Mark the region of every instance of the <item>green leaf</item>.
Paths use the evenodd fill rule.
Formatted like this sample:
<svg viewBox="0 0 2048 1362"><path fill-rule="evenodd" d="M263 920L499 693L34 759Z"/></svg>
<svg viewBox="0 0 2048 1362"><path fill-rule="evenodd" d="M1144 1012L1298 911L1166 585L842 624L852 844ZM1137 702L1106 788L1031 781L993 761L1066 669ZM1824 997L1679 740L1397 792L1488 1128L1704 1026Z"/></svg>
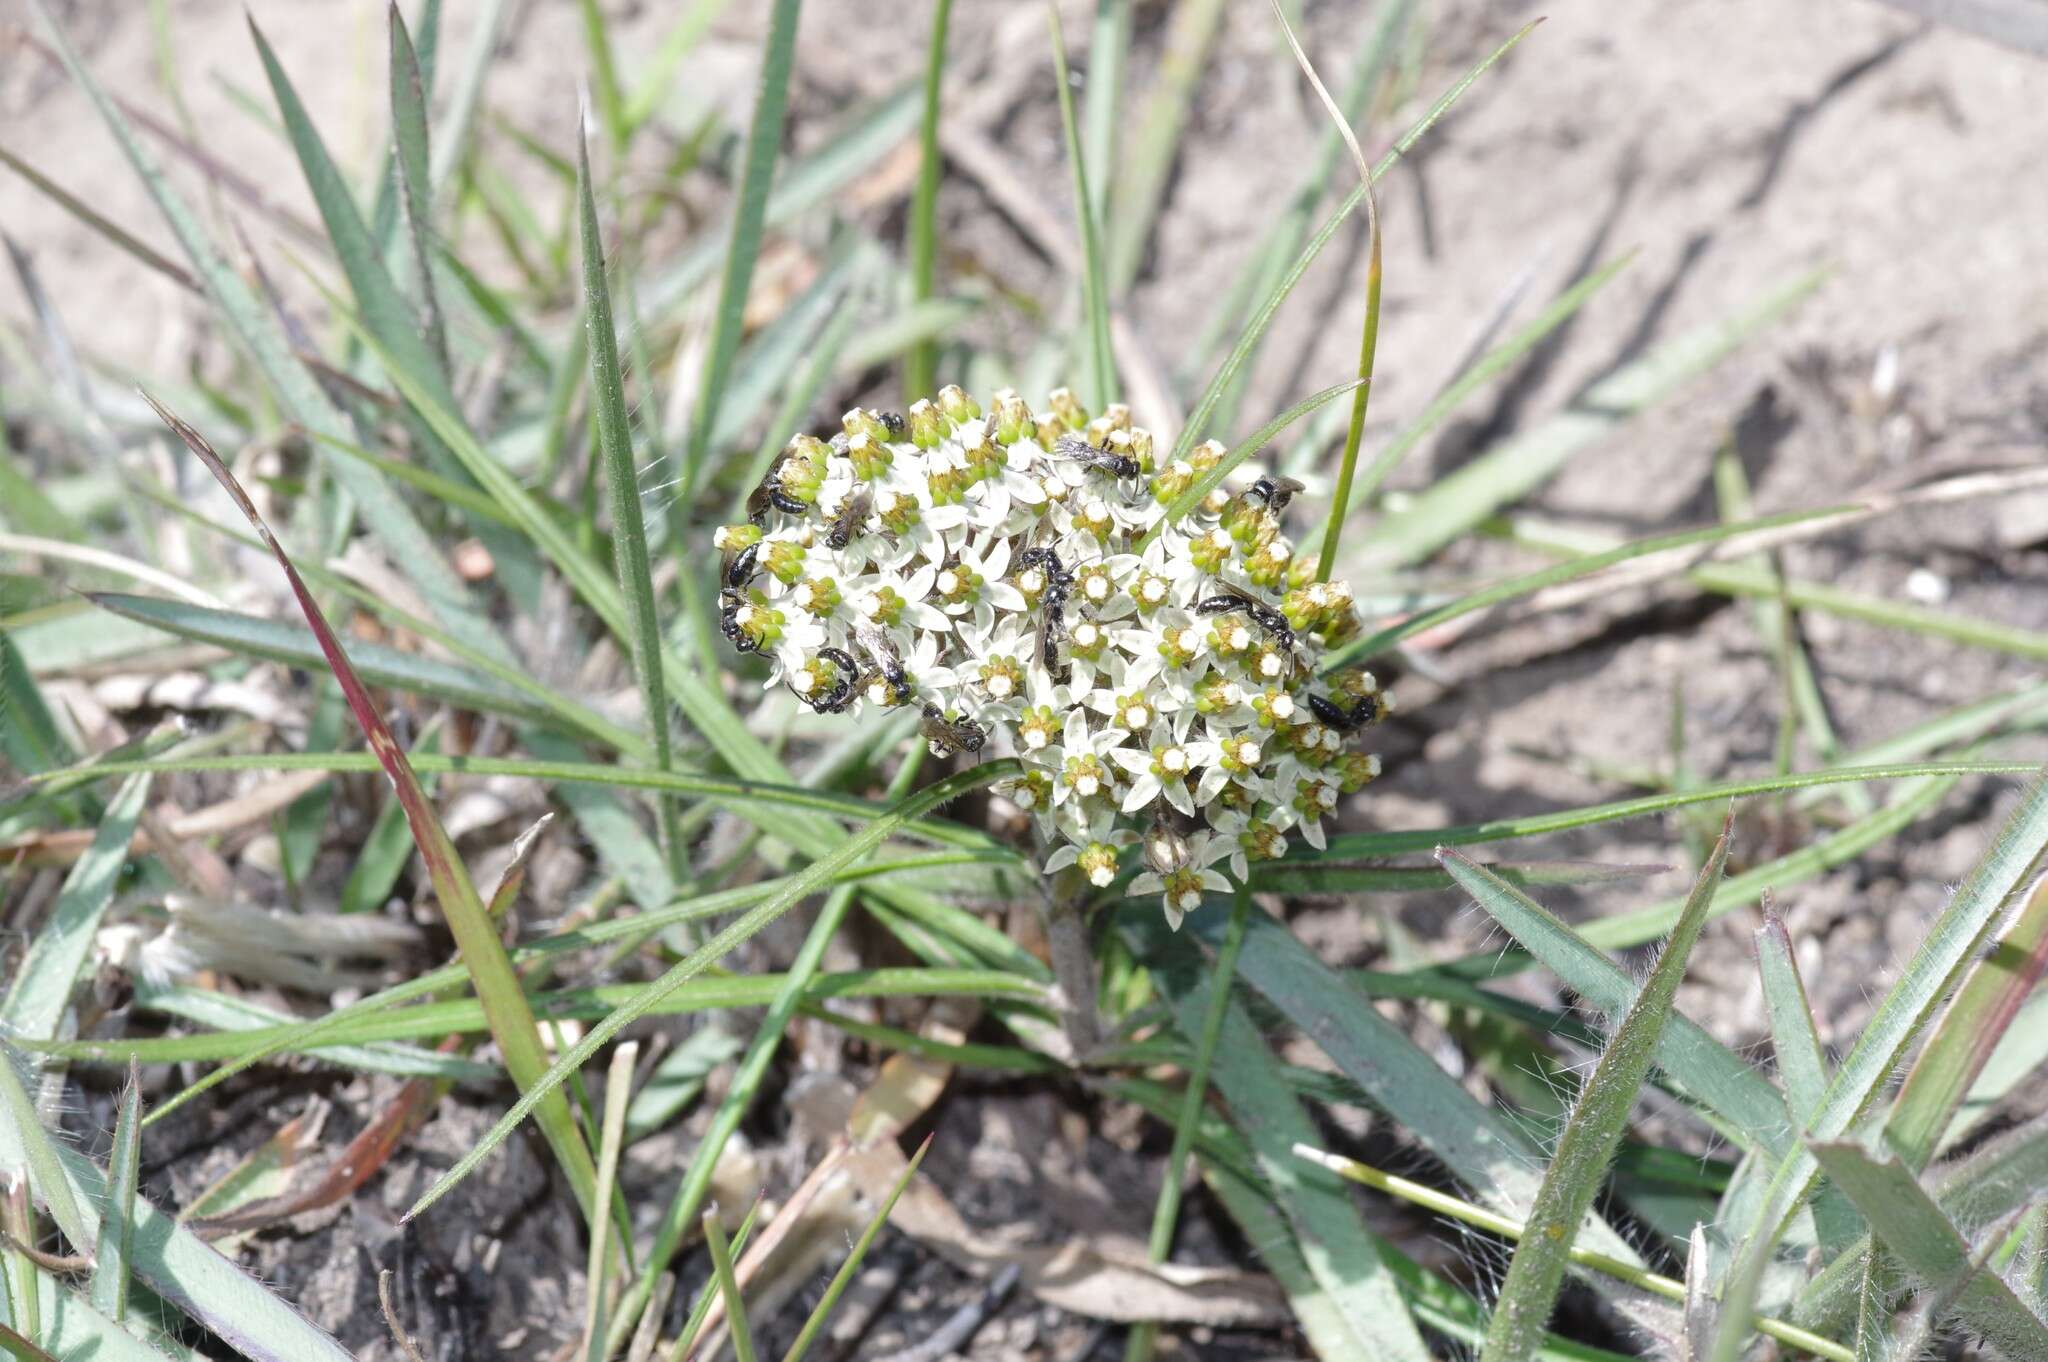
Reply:
<svg viewBox="0 0 2048 1362"><path fill-rule="evenodd" d="M1164 532L1165 526L1178 524L1241 463L1267 445L1276 435L1299 419L1338 397L1359 387L1363 380L1353 380L1326 388L1288 408L1222 457L1215 466L1199 477L1167 506L1165 514L1140 541L1140 549Z"/></svg>
<svg viewBox="0 0 2048 1362"><path fill-rule="evenodd" d="M1640 1005L1641 989L1628 971L1610 960L1563 921L1493 873L1455 852L1438 853L1444 868L1509 935L1592 1007L1610 1018L1621 1018ZM1690 1019L1675 1012L1659 1034L1656 1057L1663 1070L1722 1119L1731 1138L1776 1154L1789 1148L1793 1135L1782 1098L1765 1078ZM1703 878L1684 902L1688 911L1699 893L1705 892L1711 905L1720 882L1719 875Z"/></svg>
<svg viewBox="0 0 2048 1362"><path fill-rule="evenodd" d="M630 1144L662 1130L701 1094L711 1071L737 1057L743 1045L739 1038L715 1026L702 1026L660 1059L636 1093L626 1116L626 1138Z"/></svg>
<svg viewBox="0 0 2048 1362"><path fill-rule="evenodd" d="M764 234L770 190L784 125L801 0L774 0L764 46L762 71L747 139L745 158L708 353L692 417L677 496L679 504L688 504L703 479L720 403L741 338L745 303Z"/></svg>
<svg viewBox="0 0 2048 1362"><path fill-rule="evenodd" d="M315 634L299 625L153 597L108 592L89 594L89 599L104 610L177 636L305 670L321 669L325 666ZM561 717L529 698L469 668L382 645L357 642L349 648L366 683L429 696L469 710L543 722L555 722Z"/></svg>
<svg viewBox="0 0 2048 1362"><path fill-rule="evenodd" d="M625 111L625 101L618 78L607 20L596 0L579 0L592 84L598 111L610 148L615 156L623 154L627 147L630 131Z"/></svg>
<svg viewBox="0 0 2048 1362"><path fill-rule="evenodd" d="M1815 1141L1810 1151L1828 1177L1848 1195L1872 1226L1875 1233L1917 1279L1947 1300L1962 1323L2013 1359L2048 1356L2048 1324L1995 1273L1986 1269L1963 1236L1897 1157L1878 1158L1858 1143L1843 1141Z"/></svg>
<svg viewBox="0 0 2048 1362"><path fill-rule="evenodd" d="M397 200L408 229L427 346L445 377L450 371L446 330L432 274L431 181L426 90L428 79L396 3L389 11L389 39L390 93Z"/></svg>
<svg viewBox="0 0 2048 1362"><path fill-rule="evenodd" d="M1153 81L1136 118L1128 149L1120 162L1098 155L1094 161L1108 192L1107 284L1112 297L1126 293L1136 278L1168 184L1198 83L1211 69L1209 58L1225 8L1222 0L1194 0L1172 8ZM1108 84L1091 43L1090 66L1091 114L1098 81ZM1128 39L1130 5L1118 4L1122 35ZM1105 98L1104 106L1113 122L1115 111Z"/></svg>
<svg viewBox="0 0 2048 1362"><path fill-rule="evenodd" d="M963 794L1017 773L1022 767L1012 758L983 763L919 792L889 813L875 819L721 931L656 980L640 989L632 1002L618 1008L593 1027L534 1084L525 1085L521 1100L406 1213L408 1219L419 1214L451 1189L497 1147L535 1107L551 1096L559 1100L559 1084L621 1030L662 1002L669 995L844 868L849 867L914 818ZM649 1265L658 1272L661 1261L655 1257Z"/></svg>
<svg viewBox="0 0 2048 1362"><path fill-rule="evenodd" d="M403 804L394 797L380 806L369 831L356 850L355 859L340 895L336 912L345 915L383 911L414 850ZM411 756L424 792L431 798L436 789L436 774L422 769L419 759L439 753L441 727L432 724L421 733Z"/></svg>
<svg viewBox="0 0 2048 1362"><path fill-rule="evenodd" d="M306 1320L298 1311L147 1200L135 1198L129 1268L137 1278L244 1356L264 1362L351 1362L350 1355L329 1335ZM44 1143L56 1181L36 1186L48 1205L52 1194L76 1204L105 1206L110 1193L109 1176L84 1155L50 1140L33 1120L0 1119L0 1166L28 1167L35 1143ZM13 1054L0 1055L0 1091L20 1087ZM88 1238L73 1242L82 1252L92 1245Z"/></svg>
<svg viewBox="0 0 2048 1362"><path fill-rule="evenodd" d="M0 757L21 774L36 774L70 765L77 758L58 727L23 656L6 629L0 627Z"/></svg>
<svg viewBox="0 0 2048 1362"><path fill-rule="evenodd" d="M1382 571L1419 561L1551 478L1568 460L1716 364L1811 293L1824 278L1824 271L1811 271L1774 287L1732 315L1668 340L1649 353L1597 381L1567 409L1436 481L1402 510L1382 519L1361 549L1362 570Z"/></svg>
<svg viewBox="0 0 2048 1362"><path fill-rule="evenodd" d="M1089 182L1076 120L1063 34L1057 6L1048 5L1047 14L1051 35L1056 93L1070 169L1083 258L1082 311L1089 343L1083 403L1090 411L1100 411L1117 396L1116 372L1110 344L1108 306L1098 219L1089 190Z"/></svg>
<svg viewBox="0 0 2048 1362"><path fill-rule="evenodd" d="M1380 1264L1374 1244L1340 1179L1292 1157L1294 1143L1316 1138L1313 1123L1280 1078L1270 1050L1240 1000L1227 1003L1211 1076L1244 1136L1256 1171L1286 1219L1312 1278L1340 1321L1349 1357L1424 1358L1429 1356L1388 1272ZM1153 899L1124 913L1121 925L1173 1008L1183 1036L1201 1037L1215 993L1210 973L1185 934L1169 933Z"/></svg>
<svg viewBox="0 0 2048 1362"><path fill-rule="evenodd" d="M1944 1016L1922 1049L1892 1105L1884 1129L1885 1143L1911 1169L1925 1169L1940 1147L1962 1103L2048 969L2048 875L2035 880L1999 941L1973 964Z"/></svg>
<svg viewBox="0 0 2048 1362"><path fill-rule="evenodd" d="M1760 975L1786 1108L1799 1129L1805 1128L1828 1081L1827 1064L1815 1028L1807 995L1784 923L1767 894L1764 924L1755 934Z"/></svg>
<svg viewBox="0 0 2048 1362"><path fill-rule="evenodd" d="M130 844L147 795L149 776L133 775L123 785L109 805L89 847L68 873L48 922L31 938L0 1011L0 1032L13 1039L43 1039L55 1036L79 975L89 961L93 941L129 859Z"/></svg>
<svg viewBox="0 0 2048 1362"><path fill-rule="evenodd" d="M44 1126L28 1086L38 1073L13 1046L0 1044L0 1166L26 1175L30 1191L44 1206L75 1253L91 1253L96 1239L80 1208L81 1201L64 1175L61 1146Z"/></svg>
<svg viewBox="0 0 2048 1362"><path fill-rule="evenodd" d="M613 557L627 614L630 655L639 685L652 742L653 764L664 771L672 768L668 705L661 662L661 628L655 598L618 350L589 166L587 140L578 128L578 196L582 254L584 319L588 331L593 419L610 497ZM658 800L663 843L671 868L681 866L684 854L673 798Z"/></svg>
<svg viewBox="0 0 2048 1362"><path fill-rule="evenodd" d="M49 14L46 0L33 1L68 69L94 105L185 250L210 300L282 401L287 413L315 437L343 438L342 418L294 355L278 321L222 255L193 210L171 186L152 154L135 136L128 122L79 60L66 35ZM478 648L510 656L469 593L405 503L368 470L338 460L329 465L393 560L403 563L444 627Z"/></svg>
<svg viewBox="0 0 2048 1362"><path fill-rule="evenodd" d="M2048 771L2028 786L1997 838L1942 911L1837 1070L1807 1128L1820 1143L1842 1139L1865 1113L1960 972L2000 919L2007 896L2030 873L2048 840ZM1814 1155L1802 1146L1779 1160L1749 1222L1739 1227L1740 1245L1722 1292L1728 1313L1716 1338L1712 1362L1732 1362L1742 1343L1739 1321L1748 1314L1775 1245L1792 1215L1812 1192L1820 1171Z"/></svg>
<svg viewBox="0 0 2048 1362"><path fill-rule="evenodd" d="M934 294L937 250L936 202L943 165L938 138L946 45L952 0L934 0L930 34L927 42L920 135L920 166L908 223L911 293L913 303L928 301ZM937 341L927 338L914 344L905 356L903 392L907 398L936 393Z"/></svg>
<svg viewBox="0 0 2048 1362"><path fill-rule="evenodd" d="M1481 1362L1523 1362L1536 1354L1569 1264L1567 1250L1594 1201L1629 1116L1646 1081L1692 949L1704 925L1713 890L1725 863L1733 819L1732 812L1689 897L1677 926L1585 1084L1554 1151L1497 1300ZM1514 892L1502 883L1499 892Z"/></svg>
<svg viewBox="0 0 2048 1362"><path fill-rule="evenodd" d="M515 1084L530 1092L545 1065L545 1050L519 981L459 855L401 749L299 574L232 474L201 435L150 398L158 414L210 471L265 541L283 571L372 751L393 785L435 889L437 901L492 1024L492 1032ZM562 1095L551 1086L537 1093L541 1128L589 1219L602 1212L591 1200L595 1173L587 1147ZM178 1104L176 1099L159 1108L158 1116Z"/></svg>
<svg viewBox="0 0 2048 1362"><path fill-rule="evenodd" d="M139 1140L140 1068L132 1064L119 1101L108 1175L111 1194L101 1210L98 1234L94 1243L91 1299L94 1309L117 1323L126 1318L129 1287L129 1266L133 1248L137 1187L140 1169L140 1144Z"/></svg>

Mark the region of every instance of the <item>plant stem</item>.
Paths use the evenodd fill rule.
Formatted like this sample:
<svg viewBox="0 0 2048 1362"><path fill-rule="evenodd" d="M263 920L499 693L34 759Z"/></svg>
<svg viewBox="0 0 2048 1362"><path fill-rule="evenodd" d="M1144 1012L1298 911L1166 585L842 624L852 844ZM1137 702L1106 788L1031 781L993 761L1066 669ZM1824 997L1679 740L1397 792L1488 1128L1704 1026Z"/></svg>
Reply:
<svg viewBox="0 0 2048 1362"><path fill-rule="evenodd" d="M1097 1011L1097 986L1086 921L1087 887L1072 867L1057 874L1045 920L1050 960L1061 1001L1062 1024L1073 1050L1072 1062L1079 1063L1099 1045L1101 1034Z"/></svg>
<svg viewBox="0 0 2048 1362"><path fill-rule="evenodd" d="M1250 908L1250 890L1241 884L1236 887L1231 919L1216 960L1214 983L1196 1047L1162 1181L1148 1245L1148 1261L1157 1264L1165 1262L1170 1253L1180 1207L1186 1165L1200 1121L1210 1071L1226 1014L1237 960L1246 933ZM1156 1341L1157 1323L1146 1321L1132 1328L1125 1352L1125 1362L1150 1362Z"/></svg>

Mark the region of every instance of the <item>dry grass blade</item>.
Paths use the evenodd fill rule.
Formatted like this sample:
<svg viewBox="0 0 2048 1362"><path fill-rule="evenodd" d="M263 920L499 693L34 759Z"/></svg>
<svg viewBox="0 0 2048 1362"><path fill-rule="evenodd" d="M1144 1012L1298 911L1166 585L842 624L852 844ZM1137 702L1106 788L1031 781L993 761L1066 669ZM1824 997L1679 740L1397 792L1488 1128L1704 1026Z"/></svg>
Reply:
<svg viewBox="0 0 2048 1362"><path fill-rule="evenodd" d="M391 781L452 932L514 1081L523 1091L531 1088L548 1068L542 1042L519 980L461 860L405 756L295 567L231 472L204 437L145 392L145 399L209 470L241 510L279 563L375 757ZM540 1095L538 1121L588 1217L597 1213L594 1201L595 1168L563 1095L551 1089ZM160 1117L175 1100L153 1114Z"/></svg>

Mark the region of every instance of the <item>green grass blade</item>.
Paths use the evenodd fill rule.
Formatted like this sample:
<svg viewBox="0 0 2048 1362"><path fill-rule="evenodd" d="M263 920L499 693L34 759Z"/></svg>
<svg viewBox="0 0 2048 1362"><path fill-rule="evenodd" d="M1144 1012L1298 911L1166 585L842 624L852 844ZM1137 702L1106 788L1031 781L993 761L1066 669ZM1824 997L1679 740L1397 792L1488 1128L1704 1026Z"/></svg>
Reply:
<svg viewBox="0 0 2048 1362"><path fill-rule="evenodd" d="M1077 125L1063 33L1057 6L1048 3L1047 16L1051 35L1056 91L1070 169L1083 258L1082 311L1088 340L1083 401L1090 411L1100 411L1117 397L1116 374L1109 336L1109 306L1105 286L1099 224L1089 189L1089 180Z"/></svg>
<svg viewBox="0 0 2048 1362"><path fill-rule="evenodd" d="M71 764L77 758L57 724L16 644L4 628L0 628L0 755L20 774L33 775Z"/></svg>
<svg viewBox="0 0 2048 1362"><path fill-rule="evenodd" d="M610 497L613 556L628 617L630 654L641 691L656 768L672 768L668 703L662 670L660 622L654 592L628 413L589 166L587 140L578 129L578 195L583 269L584 319L588 331L593 419ZM674 799L658 800L663 845L673 874L682 864L684 852Z"/></svg>
<svg viewBox="0 0 2048 1362"><path fill-rule="evenodd" d="M1588 1005L1611 1018L1621 1019L1639 1004L1642 991L1629 972L1606 957L1567 924L1495 874L1453 851L1438 853L1444 868L1511 937L1584 999ZM1659 1034L1656 1062L1691 1094L1723 1118L1734 1137L1778 1155L1788 1149L1794 1132L1787 1121L1785 1104L1767 1080L1698 1025L1675 1011ZM1719 876L1701 880L1711 905ZM1684 901L1688 911L1700 888Z"/></svg>
<svg viewBox="0 0 2048 1362"><path fill-rule="evenodd" d="M943 164L938 142L939 121L947 39L952 0L934 0L932 22L927 45L920 138L920 166L908 223L912 302L921 303L934 297L937 249L936 202ZM903 394L910 396L936 393L937 342L928 338L916 342L905 355Z"/></svg>
<svg viewBox="0 0 2048 1362"><path fill-rule="evenodd" d="M406 1213L408 1219L419 1214L466 1176L549 1095L559 1096L558 1085L619 1031L653 1008L677 987L719 959L839 871L851 865L908 822L966 792L1018 773L1022 766L1012 758L988 762L925 789L867 825L735 921L640 992L635 1001L612 1012L560 1058L536 1084L528 1086L518 1103Z"/></svg>
<svg viewBox="0 0 2048 1362"><path fill-rule="evenodd" d="M1326 671L1377 656L1406 639L1477 610L1528 596L1546 587L1583 578L1623 562L1679 548L1713 544L1736 537L1805 522L1855 515L1853 505L1787 512L1733 524L1723 523L1636 541L1501 581L1429 610L1414 614L1333 652L1324 663Z"/></svg>
<svg viewBox="0 0 2048 1362"><path fill-rule="evenodd" d="M1227 1013L1250 908L1250 889L1240 884L1233 895L1231 924L1216 958L1207 1005L1194 1038L1195 1046L1154 1211L1147 1247L1148 1262L1162 1264L1170 1257L1178 1222L1186 1166L1205 1107L1210 1075ZM1126 1362L1147 1362L1155 1350L1157 1325L1148 1321L1133 1327L1125 1352Z"/></svg>
<svg viewBox="0 0 2048 1362"><path fill-rule="evenodd" d="M1972 618L1948 609L1934 609L1820 584L1791 580L1776 583L1766 574L1736 565L1710 564L1695 569L1686 577L1693 585L1718 594L1779 599L1793 609L1817 609L1841 618L1855 619L2034 660L2048 660L2048 633Z"/></svg>
<svg viewBox="0 0 2048 1362"><path fill-rule="evenodd" d="M60 1147L44 1125L28 1085L37 1073L12 1046L0 1046L0 1128L8 1132L0 1138L6 1155L0 1164L26 1174L31 1193L42 1203L74 1252L91 1253L96 1239L61 1164Z"/></svg>
<svg viewBox="0 0 2048 1362"><path fill-rule="evenodd" d="M702 1231L711 1259L729 1333L729 1340L736 1362L756 1362L744 1301L734 1273L732 1255L720 1224L718 1210L714 1207L705 1211L702 1218Z"/></svg>
<svg viewBox="0 0 2048 1362"><path fill-rule="evenodd" d="M442 198L457 167L467 158L473 133L476 109L480 106L482 91L500 43L507 8L506 0L483 0L482 13L477 16L457 85L441 124L443 131L430 164L432 199Z"/></svg>
<svg viewBox="0 0 2048 1362"><path fill-rule="evenodd" d="M612 154L616 157L624 154L628 144L630 132L625 110L625 97L620 87L607 18L596 0L579 0L586 49L597 110Z"/></svg>
<svg viewBox="0 0 2048 1362"><path fill-rule="evenodd" d="M1368 234L1368 261L1356 388L1333 496L1332 508L1323 538L1315 581L1327 582L1333 573L1344 518L1342 508L1349 505L1370 397L1380 317L1383 267L1383 242L1371 172L1345 114L1324 85L1298 39L1279 0L1271 0L1274 14L1297 64L1318 96L1356 164L1367 212Z"/></svg>
<svg viewBox="0 0 2048 1362"><path fill-rule="evenodd" d="M631 1096L633 1073L639 1050L637 1042L625 1042L614 1051L607 1075L597 1170L597 1200L600 1205L609 1203L614 1195L625 1122ZM606 1313L614 1257L608 1237L611 1217L599 1217L592 1227L586 1262L586 1307L582 1347L586 1362L605 1362Z"/></svg>
<svg viewBox="0 0 2048 1362"><path fill-rule="evenodd" d="M1827 1176L1849 1196L1879 1236L1913 1275L1946 1299L1961 1322L2012 1359L2048 1356L2048 1324L2002 1280L1984 1266L1960 1232L1897 1157L1878 1158L1856 1142L1819 1141L1812 1146L1812 1153Z"/></svg>
<svg viewBox="0 0 2048 1362"><path fill-rule="evenodd" d="M1340 204L1256 311L1190 415L1173 450L1173 457L1182 457L1202 439L1219 401L1258 347L1279 308L1325 246L1366 195L1362 184ZM1525 26L1452 85L1372 170L1375 181L1461 97L1471 84L1533 30L1534 23Z"/></svg>
<svg viewBox="0 0 2048 1362"><path fill-rule="evenodd" d="M1241 1000L1228 1002L1210 1077L1236 1116L1258 1174L1287 1220L1319 1292L1341 1322L1350 1357L1423 1359L1429 1355L1356 1209L1338 1180L1291 1157L1295 1141L1314 1138L1314 1126L1279 1076L1271 1052ZM1169 932L1154 900L1127 909L1119 922L1173 1008L1182 1035L1200 1037L1218 988L1188 935ZM1233 927L1246 922L1232 914Z"/></svg>
<svg viewBox="0 0 2048 1362"><path fill-rule="evenodd" d="M191 208L171 186L151 153L139 142L127 120L79 60L68 39L48 13L46 0L33 1L69 71L87 94L178 239L215 308L256 363L290 415L312 435L343 438L342 418L296 358L276 319L222 255ZM403 562L440 622L479 650L510 656L467 590L406 504L369 471L337 461L330 466L394 561Z"/></svg>
<svg viewBox="0 0 2048 1362"><path fill-rule="evenodd" d="M821 1331L902 1193L916 1172L934 1137L928 1135L911 1158L853 1246L848 1256L836 1272L797 1336L783 1356L782 1362L800 1362Z"/></svg>
<svg viewBox="0 0 2048 1362"><path fill-rule="evenodd" d="M1766 895L1764 924L1755 935L1760 977L1787 1111L1799 1128L1804 1129L1828 1080L1827 1063L1815 1030L1811 1009L1785 924Z"/></svg>
<svg viewBox="0 0 2048 1362"><path fill-rule="evenodd" d="M451 373L445 323L432 274L431 188L426 93L428 80L400 11L394 2L389 11L390 96L398 205L409 235L426 341L444 376Z"/></svg>
<svg viewBox="0 0 2048 1362"><path fill-rule="evenodd" d="M1224 11L1223 0L1191 0L1172 9L1152 86L1138 115L1128 149L1112 175L1112 162L1099 155L1090 160L1109 184L1106 256L1110 297L1125 295L1136 279L1164 197L1198 83L1211 68L1209 58ZM1101 79L1091 44L1091 83Z"/></svg>
<svg viewBox="0 0 2048 1362"><path fill-rule="evenodd" d="M394 787L433 884L441 909L493 1024L492 1031L514 1082L524 1091L535 1091L541 1128L588 1218L601 1213L591 1200L595 1175L590 1154L562 1095L553 1086L537 1091L534 1084L545 1067L545 1051L521 986L463 864L412 769L299 574L246 495L203 436L150 399L158 413L230 495L265 542L283 571L372 750Z"/></svg>
<svg viewBox="0 0 2048 1362"><path fill-rule="evenodd" d="M1481 386L1522 359L1532 349L1579 312L1602 289L1633 262L1633 253L1611 262L1573 284L1534 319L1465 369L1379 452L1342 504L1347 518L1369 501L1407 454ZM1326 530L1318 527L1303 542L1303 551L1320 543Z"/></svg>
<svg viewBox="0 0 2048 1362"><path fill-rule="evenodd" d="M1777 285L1731 315L1665 341L1646 354L1600 379L1561 413L1484 454L1433 484L1401 511L1383 518L1360 553L1366 570L1384 571L1424 559L1492 514L1541 485L1579 453L1722 360L1813 292L1825 276L1823 271L1811 271Z"/></svg>
<svg viewBox="0 0 2048 1362"><path fill-rule="evenodd" d="M137 1278L244 1356L262 1362L352 1362L351 1356L328 1334L305 1319L288 1302L245 1273L169 1215L139 1196L135 1201L130 1257L130 1269ZM62 1194L75 1204L104 1205L111 1191L107 1174L84 1155L40 1135L39 1128L10 1119L0 1121L0 1166L27 1166L34 1140L42 1139L53 1158ZM0 1054L0 1091L19 1086L12 1054Z"/></svg>
<svg viewBox="0 0 2048 1362"><path fill-rule="evenodd" d="M100 821L91 845L68 873L48 922L31 938L0 1011L0 1033L14 1040L54 1037L80 974L89 961L93 940L129 860L130 843L147 795L149 776L133 775L123 784Z"/></svg>
<svg viewBox="0 0 2048 1362"><path fill-rule="evenodd" d="M1523 1362L1536 1354L1569 1264L1567 1249L1598 1193L1628 1117L1648 1076L1691 951L1705 923L1707 908L1727 857L1732 814L1688 898L1680 921L1586 1082L1558 1142L1504 1280L1480 1362Z"/></svg>
<svg viewBox="0 0 2048 1362"><path fill-rule="evenodd" d="M1840 1140L1863 1116L1959 974L2000 919L2007 897L2034 869L2048 843L2048 773L2041 774L2027 788L1995 840L1942 911L1836 1071L1807 1128L1818 1142ZM1749 1224L1740 1227L1740 1247L1730 1267L1722 1295L1736 1321L1747 1315L1785 1223L1812 1192L1820 1171L1814 1155L1801 1147L1778 1162ZM1732 1362L1741 1345L1739 1325L1725 1320L1714 1342L1713 1362Z"/></svg>
<svg viewBox="0 0 2048 1362"><path fill-rule="evenodd" d="M279 621L175 601L117 593L92 593L89 598L103 610L182 638L301 668L324 667L316 637L308 629ZM465 709L548 723L559 721L559 714L479 673L462 666L376 644L356 643L350 649L367 683L433 697Z"/></svg>
<svg viewBox="0 0 2048 1362"><path fill-rule="evenodd" d="M768 201L784 125L801 0L774 0L764 50L762 72L748 133L745 158L708 353L693 414L677 492L678 503L687 505L702 482L723 393L741 337L744 306L763 237ZM678 542L675 549L688 563L689 546Z"/></svg>
<svg viewBox="0 0 2048 1362"><path fill-rule="evenodd" d="M132 1063L118 1106L108 1177L111 1193L101 1212L90 1287L92 1306L117 1324L126 1317L129 1287L129 1264L133 1247L135 1201L140 1169L139 1127L140 1069Z"/></svg>
<svg viewBox="0 0 2048 1362"><path fill-rule="evenodd" d="M198 291L201 286L189 271L126 231L4 147L0 147L0 161L14 170L46 196L110 243L144 265L186 289Z"/></svg>
<svg viewBox="0 0 2048 1362"><path fill-rule="evenodd" d="M1918 1056L1893 1103L1884 1128L1885 1143L1912 1169L1925 1169L1939 1148L1964 1098L2048 969L2048 876L2036 879L1999 941L1973 964L1941 1021Z"/></svg>
<svg viewBox="0 0 2048 1362"><path fill-rule="evenodd" d="M1274 437L1296 421L1338 397L1359 387L1362 380L1353 380L1326 388L1291 406L1228 452L1213 468L1198 478L1167 506L1165 516L1140 540L1139 549L1161 534L1167 525L1176 525L1240 464L1271 442Z"/></svg>

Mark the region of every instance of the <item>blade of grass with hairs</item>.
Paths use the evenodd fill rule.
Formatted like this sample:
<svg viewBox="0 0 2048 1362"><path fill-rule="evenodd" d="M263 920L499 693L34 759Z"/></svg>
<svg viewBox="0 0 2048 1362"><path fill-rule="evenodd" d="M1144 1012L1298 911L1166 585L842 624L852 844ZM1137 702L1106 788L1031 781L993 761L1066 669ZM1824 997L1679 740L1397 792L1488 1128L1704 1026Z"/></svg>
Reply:
<svg viewBox="0 0 2048 1362"><path fill-rule="evenodd" d="M1646 984L1638 991L1581 1090L1550 1159L1499 1293L1480 1362L1527 1362L1538 1350L1570 1262L1568 1248L1600 1189L1627 1120L1648 1077L1692 949L1706 920L1706 913L1727 856L1733 824L1732 811Z"/></svg>

